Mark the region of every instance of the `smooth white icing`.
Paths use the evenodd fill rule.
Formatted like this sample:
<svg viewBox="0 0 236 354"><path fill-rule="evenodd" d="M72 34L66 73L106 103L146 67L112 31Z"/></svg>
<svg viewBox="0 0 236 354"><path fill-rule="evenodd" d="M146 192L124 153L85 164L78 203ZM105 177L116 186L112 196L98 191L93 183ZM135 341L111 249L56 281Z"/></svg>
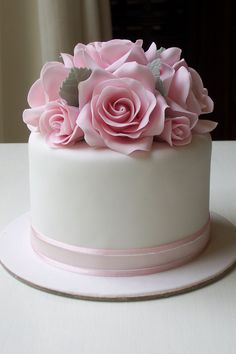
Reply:
<svg viewBox="0 0 236 354"><path fill-rule="evenodd" d="M172 242L195 233L207 222L209 214L209 184L211 149L211 139L209 135L194 135L191 144L176 148L170 147L165 143L154 143L151 153L139 153L133 157L124 155L108 149L94 149L81 142L71 148L53 149L49 147L38 133L31 133L29 142L30 184L31 206L31 221L34 228L47 237L73 245L96 248L133 248L158 246L165 243Z"/></svg>

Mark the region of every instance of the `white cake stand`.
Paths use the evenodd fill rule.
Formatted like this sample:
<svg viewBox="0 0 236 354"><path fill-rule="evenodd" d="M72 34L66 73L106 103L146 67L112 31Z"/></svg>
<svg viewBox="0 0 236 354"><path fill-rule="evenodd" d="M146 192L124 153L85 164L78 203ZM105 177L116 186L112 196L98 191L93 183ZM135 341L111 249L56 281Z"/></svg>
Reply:
<svg viewBox="0 0 236 354"><path fill-rule="evenodd" d="M203 253L194 260L187 264L172 270L150 275L129 277L103 277L83 275L71 272L65 271L48 264L35 254L30 245L30 232L29 215L28 213L21 216L9 224L0 235L0 261L4 268L17 279L35 288L59 295L89 300L112 301L119 301L144 300L165 297L178 294L197 289L219 279L228 271L233 267L236 261L236 227L220 215L212 214L211 232L211 240L208 246Z"/></svg>

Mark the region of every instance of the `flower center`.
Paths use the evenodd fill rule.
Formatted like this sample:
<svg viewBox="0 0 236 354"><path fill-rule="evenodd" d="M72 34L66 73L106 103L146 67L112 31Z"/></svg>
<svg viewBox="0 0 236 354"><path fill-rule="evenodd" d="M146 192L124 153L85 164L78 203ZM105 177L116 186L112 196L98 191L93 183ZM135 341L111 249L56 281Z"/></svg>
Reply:
<svg viewBox="0 0 236 354"><path fill-rule="evenodd" d="M128 109L127 105L126 105L122 103L116 103L115 101L114 108L118 113L123 113L127 111Z"/></svg>
<svg viewBox="0 0 236 354"><path fill-rule="evenodd" d="M184 133L182 129L178 127L176 128L175 129L175 134L179 136L183 136L183 132Z"/></svg>

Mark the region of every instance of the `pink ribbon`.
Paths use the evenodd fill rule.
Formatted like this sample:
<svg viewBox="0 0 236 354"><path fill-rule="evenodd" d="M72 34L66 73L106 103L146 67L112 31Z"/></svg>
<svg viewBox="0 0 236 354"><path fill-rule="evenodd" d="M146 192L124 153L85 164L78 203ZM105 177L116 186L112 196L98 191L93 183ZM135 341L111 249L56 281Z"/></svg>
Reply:
<svg viewBox="0 0 236 354"><path fill-rule="evenodd" d="M38 232L32 227L31 238L31 243L34 250L38 255L51 264L69 271L77 272L83 274L101 276L131 276L146 275L164 271L180 266L190 261L202 252L209 240L210 218L203 227L195 233L180 240L155 247L147 248L117 249L97 249L74 246L47 237Z"/></svg>

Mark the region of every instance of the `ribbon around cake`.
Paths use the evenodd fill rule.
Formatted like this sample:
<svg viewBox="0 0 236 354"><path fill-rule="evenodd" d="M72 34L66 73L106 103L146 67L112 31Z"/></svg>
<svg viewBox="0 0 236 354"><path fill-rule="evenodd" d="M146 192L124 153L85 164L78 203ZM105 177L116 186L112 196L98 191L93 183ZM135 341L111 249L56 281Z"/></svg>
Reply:
<svg viewBox="0 0 236 354"><path fill-rule="evenodd" d="M156 273L172 269L185 264L190 261L202 252L209 242L210 217L207 222L203 227L193 234L183 238L177 241L161 245L156 247L124 249L99 249L80 247L63 243L52 239L38 232L31 226L31 244L35 252L43 259L50 264L61 268L68 271L76 272L82 274L98 276L110 276L114 277L121 276L138 276Z"/></svg>

